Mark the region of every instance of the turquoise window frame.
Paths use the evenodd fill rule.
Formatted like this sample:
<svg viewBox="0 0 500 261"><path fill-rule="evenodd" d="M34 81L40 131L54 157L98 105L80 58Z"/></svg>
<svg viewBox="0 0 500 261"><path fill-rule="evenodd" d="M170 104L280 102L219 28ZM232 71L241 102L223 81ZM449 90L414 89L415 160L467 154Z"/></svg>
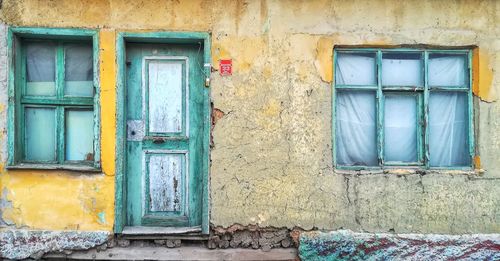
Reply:
<svg viewBox="0 0 500 261"><path fill-rule="evenodd" d="M443 49L425 48L377 48L349 47L342 46L333 48L333 58L332 101L332 132L333 164L336 169L345 170L372 170L403 167L411 167L428 170L464 170L466 171L474 169L475 143L473 102L472 85L472 63L473 47L459 47ZM370 90L376 92L376 129L378 166L348 166L338 164L337 158L336 137L336 92L339 90ZM438 91L446 91L467 92L468 130L468 147L470 159L470 165L466 166L438 167L433 167L429 166L429 134L426 128L429 121L429 94L431 89ZM417 110L417 118L422 119L421 123L417 125L417 156L418 162L384 162L384 98L386 93L410 95L411 94L417 95L417 102L420 106ZM422 70L424 78L424 86L415 88L411 86L382 86L382 53L421 53L423 57ZM337 59L339 53L375 53L376 61L376 84L372 85L344 85L336 84L335 80ZM464 66L466 77L465 86L430 87L428 83L428 66L429 54L433 53L442 54L455 54L466 55L467 66Z"/></svg>
<svg viewBox="0 0 500 261"><path fill-rule="evenodd" d="M100 91L98 69L99 50L98 31L86 29L46 28L12 27L8 29L7 42L9 68L8 79L8 156L7 169L58 169L91 172L100 172L101 167L100 154L100 114L99 97ZM24 105L31 106L56 107L56 161L52 162L34 161L25 161L24 156L24 120L23 109ZM36 96L24 96L25 80L25 60L24 43L28 41L44 41L56 43L56 98ZM59 67L64 67L64 43L80 43L82 42L90 43L92 47L93 61L93 79L94 93L93 97L72 97L64 96L64 69ZM93 160L87 161L66 161L64 146L65 142L64 106L74 109L93 109Z"/></svg>

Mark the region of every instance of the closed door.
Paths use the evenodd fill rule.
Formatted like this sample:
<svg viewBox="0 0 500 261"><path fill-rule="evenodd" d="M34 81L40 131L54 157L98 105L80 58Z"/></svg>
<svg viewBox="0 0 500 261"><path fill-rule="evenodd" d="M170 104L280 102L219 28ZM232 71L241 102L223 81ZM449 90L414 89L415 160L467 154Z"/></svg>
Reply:
<svg viewBox="0 0 500 261"><path fill-rule="evenodd" d="M126 45L127 89L127 170L126 174L127 186L127 226L154 226L189 227L202 225L202 161L204 157L203 142L204 123L203 118L204 113L203 74L201 70L202 56L199 45L148 44L130 43Z"/></svg>

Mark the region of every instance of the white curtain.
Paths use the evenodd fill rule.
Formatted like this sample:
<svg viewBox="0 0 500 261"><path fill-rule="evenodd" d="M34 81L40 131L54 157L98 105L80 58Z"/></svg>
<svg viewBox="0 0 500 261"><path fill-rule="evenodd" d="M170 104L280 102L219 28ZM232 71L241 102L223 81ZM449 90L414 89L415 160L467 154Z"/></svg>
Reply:
<svg viewBox="0 0 500 261"><path fill-rule="evenodd" d="M465 166L470 164L470 159L468 151L468 134L467 130L468 122L467 97L466 93L450 92L431 92L429 103L429 140L430 166L437 167L460 166Z"/></svg>
<svg viewBox="0 0 500 261"><path fill-rule="evenodd" d="M366 54L346 54L340 53L337 57L335 78L336 84L347 85L376 85L376 81L375 56Z"/></svg>
<svg viewBox="0 0 500 261"><path fill-rule="evenodd" d="M92 49L91 45L77 44L72 44L65 47L65 77L66 81L91 81L93 77L93 59Z"/></svg>
<svg viewBox="0 0 500 261"><path fill-rule="evenodd" d="M417 160L417 136L416 132L417 128L417 105L416 96L402 95L385 95L384 114L385 112L384 123L385 145L384 147L385 161L416 162Z"/></svg>
<svg viewBox="0 0 500 261"><path fill-rule="evenodd" d="M336 149L337 153L337 163L341 165L354 166L352 165L370 166L374 166L378 164L377 158L376 139L375 93L366 91L353 91L349 92L337 92L336 109L336 129L337 145Z"/></svg>
<svg viewBox="0 0 500 261"><path fill-rule="evenodd" d="M423 80L421 74L422 67L420 59L388 59L384 58L382 61L382 85L387 86L423 86Z"/></svg>
<svg viewBox="0 0 500 261"><path fill-rule="evenodd" d="M27 67L27 82L55 82L55 49L54 45L47 43L30 43L26 45Z"/></svg>
<svg viewBox="0 0 500 261"><path fill-rule="evenodd" d="M429 86L465 86L465 55L443 55L437 54L435 55L430 55L429 60L429 77L428 75Z"/></svg>

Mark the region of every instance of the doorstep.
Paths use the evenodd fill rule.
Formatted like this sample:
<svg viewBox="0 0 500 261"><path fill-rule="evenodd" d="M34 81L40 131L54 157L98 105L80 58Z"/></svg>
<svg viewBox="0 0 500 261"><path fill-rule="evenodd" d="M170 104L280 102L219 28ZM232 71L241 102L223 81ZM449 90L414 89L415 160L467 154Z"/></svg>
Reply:
<svg viewBox="0 0 500 261"><path fill-rule="evenodd" d="M294 248L278 248L265 252L259 249L245 249L241 248L221 249L209 249L202 245L194 246L184 246L176 248L168 248L160 246L131 246L125 247L115 247L99 251L96 249L85 251L79 251L68 254L57 253L47 254L42 258L65 260L63 259L94 260L183 260L297 260L297 250Z"/></svg>

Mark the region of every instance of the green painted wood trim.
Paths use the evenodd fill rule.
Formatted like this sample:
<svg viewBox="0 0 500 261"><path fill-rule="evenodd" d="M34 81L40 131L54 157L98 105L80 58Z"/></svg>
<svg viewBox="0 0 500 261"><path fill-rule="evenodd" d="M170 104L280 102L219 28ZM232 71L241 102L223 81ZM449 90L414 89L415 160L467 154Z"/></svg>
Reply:
<svg viewBox="0 0 500 261"><path fill-rule="evenodd" d="M469 135L468 133L469 141L469 151L471 159L471 164L474 169L478 166L475 166L474 158L476 154L475 147L475 140L474 121L475 117L474 113L473 94L471 89L468 94L468 125ZM467 69L468 71L469 85L472 90L473 79L472 68L472 63L473 56L472 58L473 53L472 50L469 50L468 57L468 64Z"/></svg>
<svg viewBox="0 0 500 261"><path fill-rule="evenodd" d="M335 85L336 90L337 89L354 90L377 90L378 88L378 86L360 85Z"/></svg>
<svg viewBox="0 0 500 261"><path fill-rule="evenodd" d="M125 85L126 79L125 70L126 66L125 61L125 40L122 33L117 33L116 38L116 100L116 136L115 183L115 216L114 233L121 233L126 223L126 187L124 174L126 169L126 151L125 149L126 127L125 123L126 119L126 110L125 106L126 102L126 90Z"/></svg>
<svg viewBox="0 0 500 261"><path fill-rule="evenodd" d="M9 27L7 36L8 59L9 63L8 86L9 105L8 112L8 166L12 167L21 163L23 156L23 144L24 130L23 126L24 122L23 104L28 104L32 106L39 104L67 106L82 106L84 105L93 106L94 110L94 163L93 169L100 169L100 142L99 95L98 58L99 51L98 40L98 31L94 30L65 28L42 28L20 27ZM25 56L21 42L21 38L38 39L61 40L56 49L56 96L53 98L41 97L23 97L25 90L25 62L23 58ZM78 41L83 40L92 40L93 55L94 85L96 91L93 98L69 97L64 97L64 49L63 42L72 40ZM56 112L57 118L57 156L59 164L64 164L64 108L60 107ZM36 169L55 169L54 165L50 167L43 163ZM85 161L80 164L86 165Z"/></svg>
<svg viewBox="0 0 500 261"><path fill-rule="evenodd" d="M332 98L331 102L332 118L331 124L332 140L332 150L333 166L337 168L341 168L340 167L337 163L337 159L336 132L336 117L337 113L336 106L336 93L335 72L337 61L338 56L336 50L334 49L332 53L333 57L332 62L333 60L332 73L332 81L331 86Z"/></svg>
<svg viewBox="0 0 500 261"><path fill-rule="evenodd" d="M189 226L189 222L187 217L170 217L170 218L154 216L150 215L150 216L147 215L141 218L141 223L145 226L170 226L183 227L187 227Z"/></svg>
<svg viewBox="0 0 500 261"><path fill-rule="evenodd" d="M116 113L117 117L116 132L116 159L115 163L116 167L115 180L116 185L115 194L115 220L114 233L121 233L125 225L126 187L125 181L126 159L125 143L126 135L126 91L125 84L126 80L125 69L125 40L132 40L146 42L171 43L196 43L203 41L203 50L205 65L211 64L211 38L210 33L204 32L167 32L146 32L142 33L132 32L118 32L116 36L117 86L116 90L117 98ZM205 87L204 94L204 114L203 116L205 128L203 132L204 144L203 143L204 157L202 171L203 188L202 191L203 196L202 211L202 234L209 234L210 216L209 217L210 209L209 192L210 150L209 145L210 137L211 115L210 106L211 102L209 89ZM204 66L205 78L210 82L211 66Z"/></svg>
<svg viewBox="0 0 500 261"><path fill-rule="evenodd" d="M384 107L384 98L382 88L382 51L378 50L376 58L376 65L377 84L378 88L376 94L376 125L377 145L378 163L380 167L384 165Z"/></svg>
<svg viewBox="0 0 500 261"><path fill-rule="evenodd" d="M90 97L76 97L70 98L66 97L58 99L59 98L51 97L30 96L26 96L20 99L21 103L26 104L33 104L48 105L71 106L89 106L90 109L94 104L94 98Z"/></svg>
<svg viewBox="0 0 500 261"><path fill-rule="evenodd" d="M94 94L93 100L94 116L94 162L93 164L95 169L101 169L101 150L100 146L101 142L101 117L100 94L100 69L99 58L100 52L99 39L99 35L97 31L92 35L93 57L93 66L94 70L93 74Z"/></svg>
<svg viewBox="0 0 500 261"><path fill-rule="evenodd" d="M63 163L65 158L65 112L64 107L58 106L56 109L56 122L55 120L56 128L56 157L59 164ZM56 48L56 75L55 79L56 85L56 95L57 99L64 97L65 63L65 57L63 43L58 41Z"/></svg>
<svg viewBox="0 0 500 261"><path fill-rule="evenodd" d="M423 137L424 163L426 168L429 168L430 155L429 154L429 133L428 129L429 119L429 87L428 83L429 79L428 75L429 71L428 72L429 55L428 51L424 51L424 89L423 104L424 102L423 115L424 119L423 125L424 129L423 133L424 133Z"/></svg>
<svg viewBox="0 0 500 261"><path fill-rule="evenodd" d="M93 37L99 32L97 30L87 29L65 28L48 28L26 27L11 27L11 31L16 35L20 37L38 38L51 39L79 39Z"/></svg>
<svg viewBox="0 0 500 261"><path fill-rule="evenodd" d="M142 42L147 41L145 42L152 41L160 43L198 43L201 39L206 45L206 39L210 39L210 34L206 32L184 32L162 31L158 31L156 32L120 32L120 35L127 40L137 40Z"/></svg>
<svg viewBox="0 0 500 261"><path fill-rule="evenodd" d="M443 47L443 49L422 47L420 48L405 48L397 47L389 48L391 47L381 48L366 48L361 46L359 47L336 47L337 52L346 53L372 52L378 52L379 50L383 52L422 52L422 53L426 51L430 52L450 54L467 54L471 48L475 46L447 47Z"/></svg>
<svg viewBox="0 0 500 261"><path fill-rule="evenodd" d="M204 160L202 180L203 180L202 197L202 234L209 234L210 226L210 163L210 148L211 126L211 93L209 88L204 88L204 127L205 127L203 139L204 143L203 147L205 151L203 154L205 158ZM204 63L205 77L209 84L205 87L210 87L211 61L212 61L211 52L211 36L207 33L203 33L199 35L203 38L204 46L203 46L205 65Z"/></svg>
<svg viewBox="0 0 500 261"><path fill-rule="evenodd" d="M18 42L11 28L9 28L7 32L7 41L8 75L8 114L7 125L8 133L7 131L8 143L8 165L14 165L16 157L15 155L18 153L16 149L16 138L15 133L17 133L16 128L16 119L15 114L17 110L15 109L16 104L15 99L16 99L15 92L16 75L15 74L16 68L13 67L20 63L15 61L17 57L19 61L20 52L20 48L17 48Z"/></svg>

